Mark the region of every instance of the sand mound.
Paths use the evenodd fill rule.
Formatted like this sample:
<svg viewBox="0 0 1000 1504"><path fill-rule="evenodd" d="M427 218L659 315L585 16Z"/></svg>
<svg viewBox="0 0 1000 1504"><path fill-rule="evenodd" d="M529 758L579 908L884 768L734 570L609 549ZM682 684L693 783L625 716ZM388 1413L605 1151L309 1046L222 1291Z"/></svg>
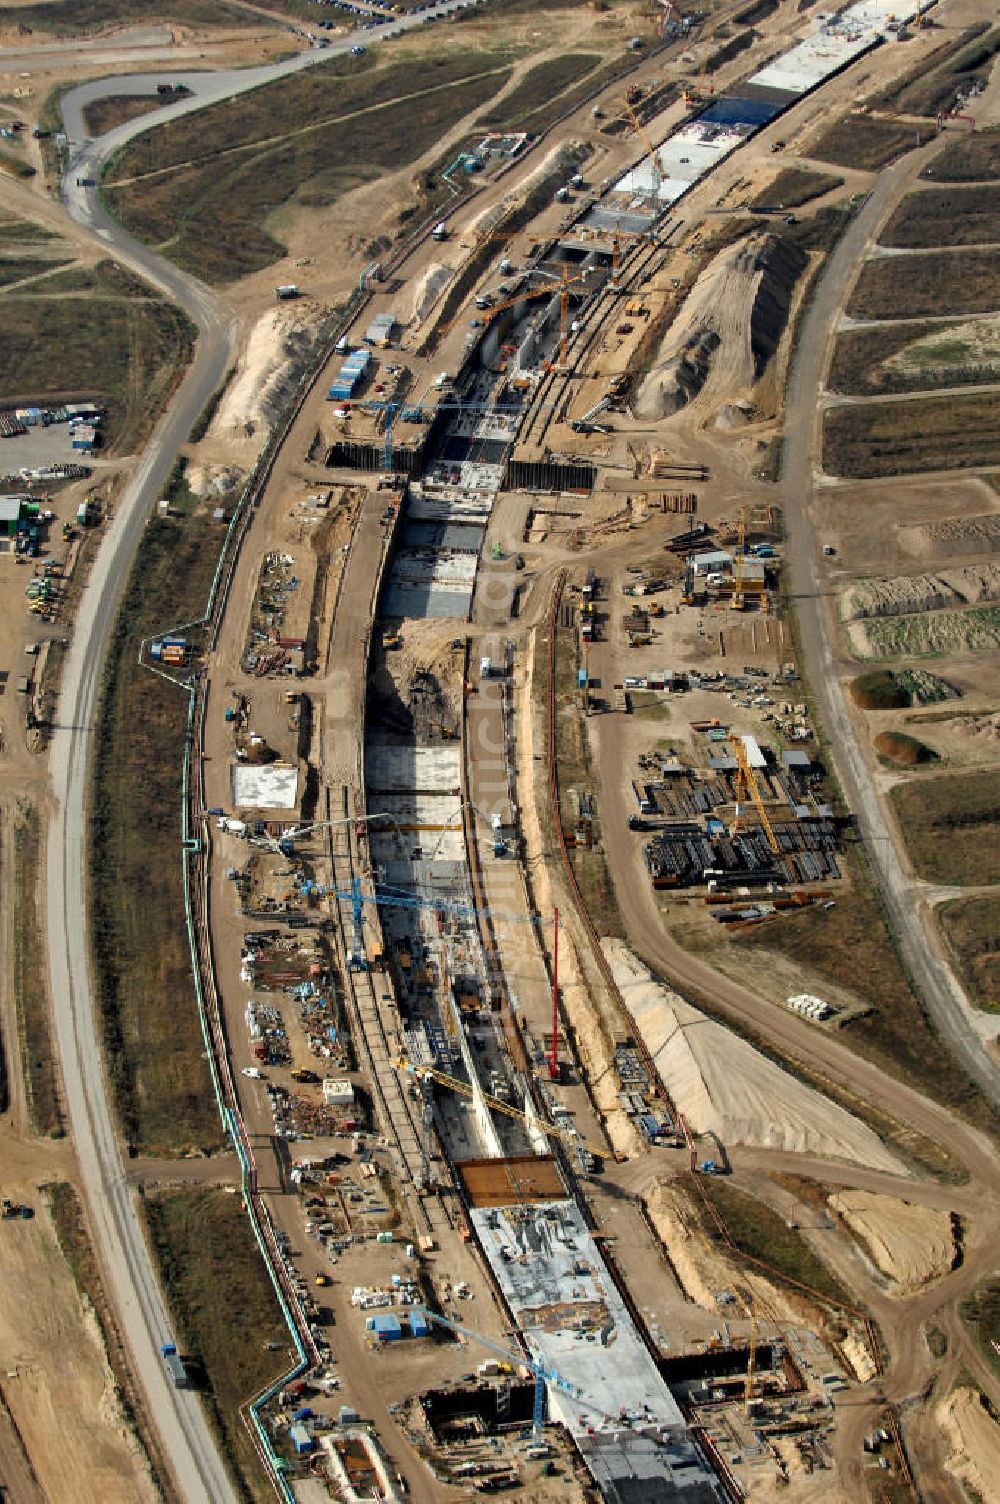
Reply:
<svg viewBox="0 0 1000 1504"><path fill-rule="evenodd" d="M1000 565L984 564L913 576L899 576L858 581L845 592L842 601L842 614L848 619L902 615L918 612L940 610L962 604L972 604L1000 600Z"/></svg>
<svg viewBox="0 0 1000 1504"><path fill-rule="evenodd" d="M444 289L455 275L455 267L438 261L430 265L415 285L407 317L411 320L423 321Z"/></svg>
<svg viewBox="0 0 1000 1504"><path fill-rule="evenodd" d="M641 416L654 419L665 417L701 396L738 405L764 371L776 349L786 323L794 285L807 262L803 252L773 234L760 234L719 254L697 280L676 321L669 328L657 354L654 366L640 388L636 407Z"/></svg>
<svg viewBox="0 0 1000 1504"><path fill-rule="evenodd" d="M743 426L751 422L754 416L754 411L750 403L727 403L720 408L715 418L715 427L726 432Z"/></svg>
<svg viewBox="0 0 1000 1504"><path fill-rule="evenodd" d="M602 942L618 985L677 1108L697 1133L714 1133L727 1142L837 1158L902 1174L902 1166L869 1128L771 1062L750 1045L708 1018L656 981L622 941L607 939Z"/></svg>
<svg viewBox="0 0 1000 1504"><path fill-rule="evenodd" d="M948 1272L951 1268L954 1248L951 1220L948 1213L914 1205L894 1197L857 1190L839 1192L829 1198L831 1208L838 1213L881 1271L896 1284L901 1292L909 1292Z"/></svg>
<svg viewBox="0 0 1000 1504"><path fill-rule="evenodd" d="M953 1449L945 1465L952 1474L984 1500L995 1497L995 1481L1000 1475L1000 1427L990 1414L981 1396L971 1388L962 1387L955 1390L938 1410L938 1419Z"/></svg>
<svg viewBox="0 0 1000 1504"><path fill-rule="evenodd" d="M902 548L916 557L931 557L938 559L952 555L1000 551L1000 512L961 518L948 518L933 523L904 526L899 529L899 540Z"/></svg>
<svg viewBox="0 0 1000 1504"><path fill-rule="evenodd" d="M318 340L322 312L313 305L287 305L268 310L255 324L237 366L234 377L222 399L209 431L212 437L230 439L234 431L249 436L269 427L291 392L298 374L308 360Z"/></svg>
<svg viewBox="0 0 1000 1504"><path fill-rule="evenodd" d="M231 466L221 465L193 464L188 467L185 473L185 478L190 489L194 494L202 498L222 498L233 492L243 480L243 472Z"/></svg>

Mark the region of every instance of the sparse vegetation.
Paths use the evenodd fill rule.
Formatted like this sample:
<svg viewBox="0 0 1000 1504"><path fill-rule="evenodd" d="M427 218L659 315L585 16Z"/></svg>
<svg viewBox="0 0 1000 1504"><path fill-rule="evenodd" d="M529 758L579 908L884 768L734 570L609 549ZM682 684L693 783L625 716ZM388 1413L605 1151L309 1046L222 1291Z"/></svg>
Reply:
<svg viewBox="0 0 1000 1504"><path fill-rule="evenodd" d="M4 257L0 258L0 286L9 286L28 278L46 274L65 264L67 257Z"/></svg>
<svg viewBox="0 0 1000 1504"><path fill-rule="evenodd" d="M167 1154L195 1146L208 1150L218 1146L220 1131L197 1012L182 907L180 852L181 765L188 707L181 693L137 664L141 637L194 616L203 608L222 535L202 515L184 519L154 518L149 524L126 590L111 643L96 732L91 827L91 927L94 941L96 993L105 1037L107 1066L125 1137L141 1152Z"/></svg>
<svg viewBox="0 0 1000 1504"><path fill-rule="evenodd" d="M888 247L905 249L988 244L1000 239L1000 185L980 185L974 188L958 187L927 189L907 195L891 216L880 236L880 243Z"/></svg>
<svg viewBox="0 0 1000 1504"><path fill-rule="evenodd" d="M1000 130L992 128L954 138L921 174L921 178L938 182L984 182L1000 177Z"/></svg>
<svg viewBox="0 0 1000 1504"><path fill-rule="evenodd" d="M527 72L513 91L482 115L478 123L483 129L499 129L536 130L541 128L534 115L551 111L560 112L562 108L559 97L582 78L594 72L601 61L600 55L569 52L541 62Z"/></svg>
<svg viewBox="0 0 1000 1504"><path fill-rule="evenodd" d="M904 151L910 150L928 137L928 130L889 120L877 119L858 113L849 113L807 145L806 152L810 158L827 161L849 169L876 172Z"/></svg>
<svg viewBox="0 0 1000 1504"><path fill-rule="evenodd" d="M83 116L88 135L95 137L100 136L122 124L146 115L174 101L157 96L159 95L113 95L92 102L84 107Z"/></svg>
<svg viewBox="0 0 1000 1504"><path fill-rule="evenodd" d="M0 298L0 340L4 353L1 400L55 400L83 396L100 399L107 405L106 430L108 442L119 452L129 453L141 445L192 356L196 329L181 310L163 301L61 299L45 297L33 291L30 296Z"/></svg>
<svg viewBox="0 0 1000 1504"><path fill-rule="evenodd" d="M785 209L797 207L838 188L843 185L844 180L840 177L818 171L798 168L788 168L783 170L751 201L750 208L766 208L772 206Z"/></svg>
<svg viewBox="0 0 1000 1504"><path fill-rule="evenodd" d="M831 408L825 415L823 439L823 468L830 474L852 478L865 478L931 470L947 470L1000 463L1000 433L996 421L996 403L992 394L922 399L907 404L904 412L895 404L868 403Z"/></svg>
<svg viewBox="0 0 1000 1504"><path fill-rule="evenodd" d="M558 768L560 816L564 831L574 831L580 823L580 796L594 794L595 783L591 768L589 744L577 686L578 658L577 633L571 628L557 626L555 670L556 680L556 759ZM586 908L601 935L624 937L624 931L606 858L600 846L599 812L595 809L592 824L594 847L581 844L571 849L571 860Z"/></svg>
<svg viewBox="0 0 1000 1504"><path fill-rule="evenodd" d="M980 321L950 324L904 323L845 332L837 337L828 382L831 389L847 395L875 395L995 382L1000 366L1000 320L984 318Z"/></svg>
<svg viewBox="0 0 1000 1504"><path fill-rule="evenodd" d="M17 23L34 31L51 33L57 36L74 36L113 25L131 23L148 23L152 17L164 21L171 20L193 26L223 26L229 29L261 26L261 15L221 0L164 0L152 10L147 0L70 0L53 0L53 3L43 3L17 8Z"/></svg>
<svg viewBox="0 0 1000 1504"><path fill-rule="evenodd" d="M766 1204L721 1180L715 1180L710 1185L706 1182L704 1188L719 1213L738 1252L760 1260L779 1274L811 1288L835 1303L855 1304L833 1273L812 1250L801 1234ZM719 1234L712 1220L704 1216L703 1224L707 1232L718 1241Z"/></svg>
<svg viewBox="0 0 1000 1504"><path fill-rule="evenodd" d="M993 651L1000 643L1000 606L980 605L962 611L950 610L928 611L865 620L862 627L851 627L852 642L857 656L878 659L917 657Z"/></svg>
<svg viewBox="0 0 1000 1504"><path fill-rule="evenodd" d="M178 264L214 283L226 283L281 259L286 249L268 228L271 215L283 206L326 207L356 187L407 165L431 147L447 129L494 95L508 80L511 72L497 53L464 53L412 61L354 77L347 64L323 65L139 136L112 162L105 177L105 201L130 232L153 243ZM437 182L424 186L424 208L431 209L443 191Z"/></svg>
<svg viewBox="0 0 1000 1504"><path fill-rule="evenodd" d="M874 1004L872 1012L851 1022L844 1039L860 1054L983 1127L995 1127L992 1111L968 1076L938 1039L905 975L882 912L873 893L866 888L863 872L847 853L841 862L851 874L852 888L838 895L833 910L812 909L786 914L779 923L753 928L740 937L739 944L764 956L771 950L801 965L803 976L815 975L819 992L825 979L854 993L860 988ZM936 780L920 780L920 793Z"/></svg>
<svg viewBox="0 0 1000 1504"><path fill-rule="evenodd" d="M891 797L915 872L926 881L952 885L982 885L1000 882L1000 782L992 770L923 780L894 787Z"/></svg>
<svg viewBox="0 0 1000 1504"><path fill-rule="evenodd" d="M291 1365L287 1329L239 1197L216 1188L177 1190L145 1198L146 1216L170 1307L176 1321L178 1346L196 1382L202 1378L208 1409L229 1456L239 1470L241 1497L262 1501L273 1499L273 1492L260 1471L258 1460L239 1415L240 1407ZM266 1350L267 1342L280 1343L279 1351Z"/></svg>
<svg viewBox="0 0 1000 1504"><path fill-rule="evenodd" d="M969 28L953 41L947 42L892 84L872 101L876 108L894 110L904 114L933 116L953 111L961 94L965 96L972 87L982 85L988 80L989 64L1000 43L1000 31L990 29L985 20Z"/></svg>
<svg viewBox="0 0 1000 1504"><path fill-rule="evenodd" d="M855 319L914 319L932 315L988 313L1000 308L1000 259L993 252L970 250L956 254L944 252L907 258L904 276L900 276L899 259L890 257L869 259L864 265L848 306L848 315Z"/></svg>
<svg viewBox="0 0 1000 1504"><path fill-rule="evenodd" d="M912 767L931 762L937 759L937 753L926 744L908 734L898 730L879 732L874 738L874 745L881 758L891 763L904 767Z"/></svg>
<svg viewBox="0 0 1000 1504"><path fill-rule="evenodd" d="M13 877L11 942L12 986L17 1015L29 1120L36 1132L61 1137L64 1130L60 1103L58 1074L51 1033L46 961L39 923L37 885L40 879L42 846L37 812L30 806L22 805L14 818L13 829L7 833L13 842Z"/></svg>
<svg viewBox="0 0 1000 1504"><path fill-rule="evenodd" d="M970 1000L974 1005L988 1012L1000 1012L1000 895L984 895L956 900L941 906L937 911L942 930L948 942Z"/></svg>
<svg viewBox="0 0 1000 1504"><path fill-rule="evenodd" d="M23 158L8 151L0 151L0 172L10 176L22 179L27 179L35 176L36 170L34 166Z"/></svg>
<svg viewBox="0 0 1000 1504"><path fill-rule="evenodd" d="M994 1375L1000 1377L1000 1356L993 1344L1000 1341L1000 1278L995 1277L984 1282L971 1293L962 1304L962 1319Z"/></svg>

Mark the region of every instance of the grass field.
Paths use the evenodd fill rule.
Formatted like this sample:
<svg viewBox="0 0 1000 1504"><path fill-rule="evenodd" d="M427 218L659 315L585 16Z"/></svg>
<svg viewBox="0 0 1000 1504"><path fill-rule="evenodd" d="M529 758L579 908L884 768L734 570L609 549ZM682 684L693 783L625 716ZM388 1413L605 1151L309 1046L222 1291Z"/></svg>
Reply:
<svg viewBox="0 0 1000 1504"><path fill-rule="evenodd" d="M880 237L880 243L888 247L904 249L990 244L1000 239L1000 185L981 185L974 187L956 187L925 189L906 196L891 216Z"/></svg>
<svg viewBox="0 0 1000 1504"><path fill-rule="evenodd" d="M831 162L844 168L875 172L885 166L889 161L918 144L918 128L898 122L872 118L861 114L849 114L806 145L803 152L813 159ZM922 139L927 140L927 132L924 128Z"/></svg>
<svg viewBox="0 0 1000 1504"><path fill-rule="evenodd" d="M995 311L1000 305L1000 260L994 252L971 250L957 253L928 254L906 259L904 277L898 259L890 257L870 259L864 265L847 309L849 316L856 319L914 319L934 315L955 315Z"/></svg>
<svg viewBox="0 0 1000 1504"><path fill-rule="evenodd" d="M107 407L105 426L108 446L123 454L140 448L191 358L197 330L176 306L159 301L139 302L130 297L97 301L85 298L49 298L33 294L0 298L0 344L4 349L1 401L52 400L80 395L104 401Z"/></svg>
<svg viewBox="0 0 1000 1504"><path fill-rule="evenodd" d="M220 532L202 517L151 520L126 590L112 642L96 731L91 830L91 893L95 983L104 1031L108 1068L125 1137L141 1152L167 1154L192 1146L217 1148L221 1132L204 1055L183 918L180 841L181 764L186 726L186 696L136 664L141 636L197 616L203 608L220 544Z"/></svg>
<svg viewBox="0 0 1000 1504"><path fill-rule="evenodd" d="M877 108L930 117L952 111L960 93L964 93L976 81L987 82L989 65L1000 41L1000 31L990 29L985 20L969 28L952 41L945 43L883 91L873 102Z"/></svg>
<svg viewBox="0 0 1000 1504"><path fill-rule="evenodd" d="M829 388L846 395L876 395L994 382L1000 374L1000 319L995 316L947 323L899 322L892 325L847 331L837 337L828 380Z"/></svg>
<svg viewBox="0 0 1000 1504"><path fill-rule="evenodd" d="M873 403L832 408L825 414L823 438L823 467L828 474L852 478L862 478L1000 464L1000 429L997 425L996 396L987 394L930 398L908 402L901 411L900 405Z"/></svg>
<svg viewBox="0 0 1000 1504"><path fill-rule="evenodd" d="M979 1285L964 1301L961 1309L962 1319L986 1362L995 1376L1000 1377L1000 1355L993 1346L993 1342L1000 1342L1000 1278L995 1277Z"/></svg>
<svg viewBox="0 0 1000 1504"><path fill-rule="evenodd" d="M980 885L1000 883L1000 783L994 771L928 778L897 786L891 792L892 801L915 873L926 881L951 885Z"/></svg>
<svg viewBox="0 0 1000 1504"><path fill-rule="evenodd" d="M956 900L939 907L937 911L942 928L970 999L975 1006L990 1012L1000 1012L1000 896L985 895Z"/></svg>
<svg viewBox="0 0 1000 1504"><path fill-rule="evenodd" d="M268 224L281 207L327 207L352 189L412 162L435 144L453 125L487 101L506 84L510 71L497 54L464 53L400 64L361 76L350 72L342 78L321 66L276 85L269 85L226 105L212 122L213 109L170 124L139 137L109 166L104 193L110 208L130 232L153 243L178 264L219 285L269 265L286 253ZM439 199L440 184L425 185L428 209Z"/></svg>
<svg viewBox="0 0 1000 1504"><path fill-rule="evenodd" d="M37 886L41 876L42 846L37 812L31 806L22 806L8 835L13 841L13 891L10 895L13 921L11 928L12 988L17 1014L29 1120L37 1133L62 1136L64 1130L59 1091L59 1078L51 1037L46 955L39 922Z"/></svg>
<svg viewBox="0 0 1000 1504"><path fill-rule="evenodd" d="M86 106L83 113L86 128L89 136L99 136L124 123L142 117L159 109L172 100L165 100L157 96L141 95L114 95L96 101Z"/></svg>
<svg viewBox="0 0 1000 1504"><path fill-rule="evenodd" d="M738 944L764 956L772 951L801 964L803 976L815 977L821 993L823 980L862 994L875 1005L872 1013L853 1021L843 1035L844 1042L870 1060L983 1127L996 1127L990 1107L933 1031L903 971L880 907L855 869L853 890L840 893L832 910L810 909L783 915L781 921L751 929L741 936ZM854 862L848 855L842 863L850 869Z"/></svg>
<svg viewBox="0 0 1000 1504"><path fill-rule="evenodd" d="M206 1405L230 1459L236 1463L247 1496L263 1501L275 1498L263 1476L238 1409L290 1366L289 1335L239 1197L217 1189L199 1188L146 1196L145 1207L151 1241L158 1259L170 1309L176 1322L176 1344L196 1379L204 1375ZM266 1342L281 1343L279 1351L266 1351Z"/></svg>
<svg viewBox="0 0 1000 1504"><path fill-rule="evenodd" d="M734 1244L739 1252L762 1261L779 1274L810 1287L833 1302L855 1304L834 1274L812 1250L800 1233L762 1201L748 1195L722 1180L705 1181L704 1188L723 1220ZM703 1214L703 1226L718 1241L718 1233L711 1219Z"/></svg>
<svg viewBox="0 0 1000 1504"><path fill-rule="evenodd" d="M921 174L922 179L937 182L983 182L1000 178L1000 130L993 128L956 136Z"/></svg>
<svg viewBox="0 0 1000 1504"><path fill-rule="evenodd" d="M786 209L800 206L843 185L843 178L818 171L796 168L788 168L783 170L751 201L750 208L757 208L774 206Z"/></svg>

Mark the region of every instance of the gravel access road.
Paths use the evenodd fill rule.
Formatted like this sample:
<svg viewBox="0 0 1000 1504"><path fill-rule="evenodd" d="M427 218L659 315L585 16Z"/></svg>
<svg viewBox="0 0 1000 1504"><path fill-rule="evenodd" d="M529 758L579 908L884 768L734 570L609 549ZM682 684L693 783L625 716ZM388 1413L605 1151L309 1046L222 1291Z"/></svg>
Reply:
<svg viewBox="0 0 1000 1504"><path fill-rule="evenodd" d="M990 1057L969 1016L969 1006L952 971L928 937L913 880L905 870L897 832L890 825L860 748L835 660L836 652L823 600L828 585L808 506L820 464L823 383L839 320L862 258L887 217L947 139L944 135L923 148L907 154L880 175L868 197L821 272L799 332L795 356L789 375L781 485L786 532L786 570L797 617L804 669L826 733L834 766L848 805L856 817L868 857L907 970L942 1039L994 1105L1000 1105L1000 1068Z"/></svg>

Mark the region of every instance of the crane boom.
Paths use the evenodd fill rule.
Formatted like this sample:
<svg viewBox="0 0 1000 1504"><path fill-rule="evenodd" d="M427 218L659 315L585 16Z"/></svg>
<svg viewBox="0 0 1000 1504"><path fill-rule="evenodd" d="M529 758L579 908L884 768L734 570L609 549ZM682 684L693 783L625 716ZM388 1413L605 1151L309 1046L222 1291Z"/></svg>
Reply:
<svg viewBox="0 0 1000 1504"><path fill-rule="evenodd" d="M476 1100L476 1094L468 1084L433 1067L416 1064L401 1056L392 1063L402 1073L413 1075L421 1079L429 1079L471 1100ZM587 1149L594 1156L605 1158L608 1151L604 1148L590 1144L574 1130L562 1128L539 1118L538 1127L550 1137L558 1138ZM493 1110L524 1123L530 1122L525 1112L483 1091L481 1096L486 1105Z"/></svg>
<svg viewBox="0 0 1000 1504"><path fill-rule="evenodd" d="M545 1391L547 1383L578 1400L582 1397L582 1391L541 1361L509 1348L459 1323L455 1322L424 1307L416 1307L415 1311L427 1320L467 1339L478 1343L506 1359L529 1368L534 1375L535 1385L532 1431L535 1444L541 1440L544 1423Z"/></svg>
<svg viewBox="0 0 1000 1504"><path fill-rule="evenodd" d="M750 765L745 746L740 738L730 733L729 740L734 748L738 764L737 787L737 819L738 821L739 796L741 789L750 795L765 833L772 855L780 855L781 850L765 808L753 770Z"/></svg>

